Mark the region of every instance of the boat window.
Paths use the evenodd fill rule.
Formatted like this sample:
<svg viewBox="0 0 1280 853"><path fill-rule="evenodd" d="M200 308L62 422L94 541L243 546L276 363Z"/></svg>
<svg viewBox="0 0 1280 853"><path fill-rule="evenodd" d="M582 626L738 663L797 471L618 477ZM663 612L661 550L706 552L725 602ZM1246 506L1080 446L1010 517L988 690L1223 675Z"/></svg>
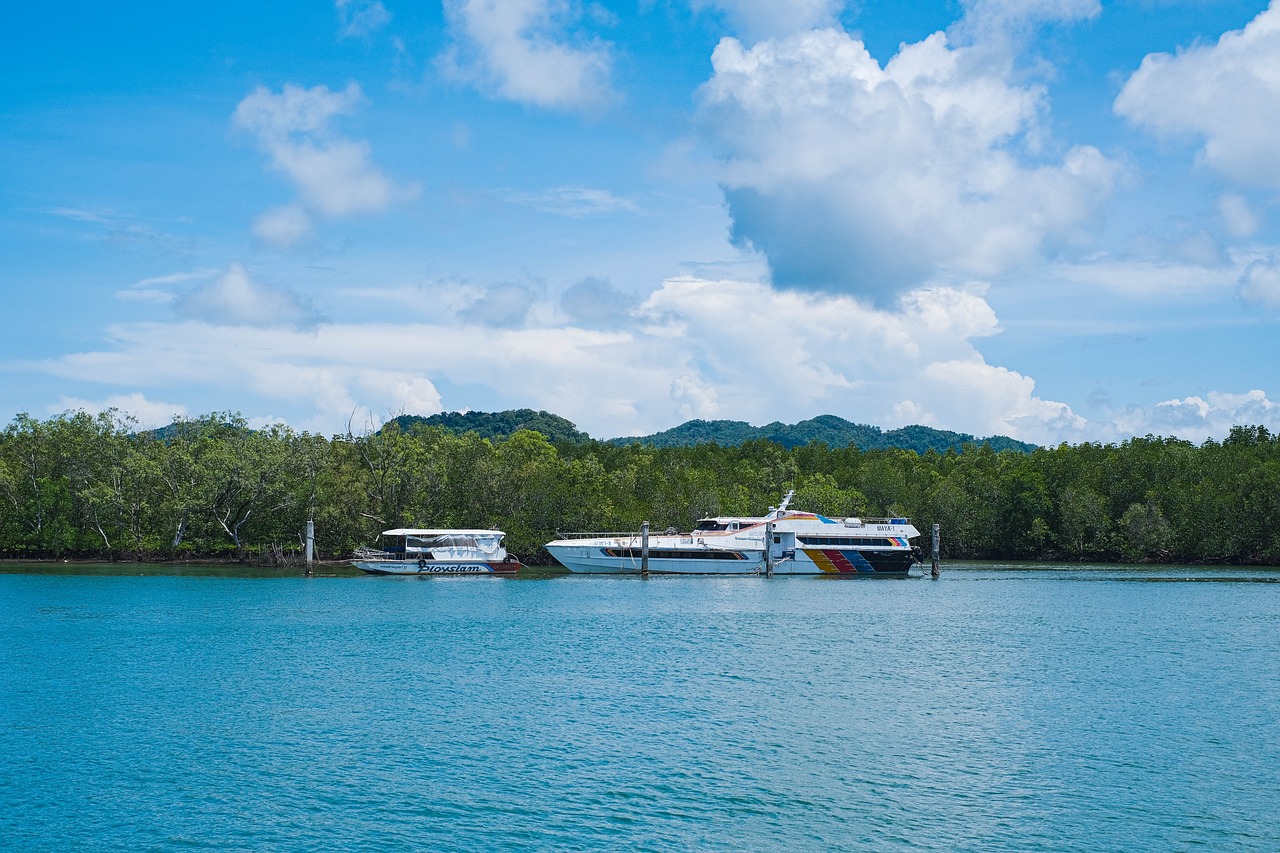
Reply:
<svg viewBox="0 0 1280 853"><path fill-rule="evenodd" d="M726 529L726 525L718 522L714 519L701 519L694 529L698 531L717 531Z"/></svg>
<svg viewBox="0 0 1280 853"><path fill-rule="evenodd" d="M805 545L831 546L838 547L891 547L894 543L886 538L852 537L830 537L808 536L798 536L800 542Z"/></svg>
<svg viewBox="0 0 1280 853"><path fill-rule="evenodd" d="M423 537L419 536L406 536L406 544L411 549L418 550L442 548L477 548L477 541L475 537L452 534Z"/></svg>
<svg viewBox="0 0 1280 853"><path fill-rule="evenodd" d="M649 549L649 559L711 560L738 560L747 559L740 552L730 551L701 550L655 549ZM640 560L642 556L642 548L605 548L604 553L608 556Z"/></svg>

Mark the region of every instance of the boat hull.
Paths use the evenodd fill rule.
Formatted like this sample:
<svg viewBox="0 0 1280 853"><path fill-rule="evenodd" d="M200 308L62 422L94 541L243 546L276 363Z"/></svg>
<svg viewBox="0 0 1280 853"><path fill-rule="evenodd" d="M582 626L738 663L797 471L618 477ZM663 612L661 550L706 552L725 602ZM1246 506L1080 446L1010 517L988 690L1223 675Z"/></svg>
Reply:
<svg viewBox="0 0 1280 853"><path fill-rule="evenodd" d="M845 577L909 577L912 569L919 565L912 552L897 550L870 550L825 548L802 548L776 561L773 568L774 575L840 576ZM647 566L649 574L695 575L759 575L767 573L762 549L732 552L733 557L724 556L726 552L670 558L650 555ZM585 574L638 574L642 569L638 549L628 548L619 555L617 548L550 543L546 549L571 572Z"/></svg>
<svg viewBox="0 0 1280 853"><path fill-rule="evenodd" d="M518 560L495 562L473 560L451 561L391 561L366 560L353 562L354 566L369 574L380 575L418 575L422 576L443 575L513 575L523 566Z"/></svg>

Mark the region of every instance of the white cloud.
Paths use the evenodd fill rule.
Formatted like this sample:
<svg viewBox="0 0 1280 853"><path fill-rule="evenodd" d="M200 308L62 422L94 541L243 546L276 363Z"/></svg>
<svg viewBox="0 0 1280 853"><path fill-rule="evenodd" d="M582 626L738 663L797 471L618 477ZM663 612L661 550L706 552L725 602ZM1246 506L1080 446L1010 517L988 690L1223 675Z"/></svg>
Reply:
<svg viewBox="0 0 1280 853"><path fill-rule="evenodd" d="M700 93L703 123L723 164L722 181L731 212L735 239L766 254L776 285L852 292L880 297L910 289L938 273L991 276L1036 259L1045 242L1071 240L1109 195L1118 169L1096 149L1082 145L1067 150L1057 162L1029 163L1043 105L1042 91L1009 83L1010 68L969 47L953 47L943 32L906 46L882 69L860 41L832 29L762 43L749 50L733 39L722 40L712 57L715 74Z"/></svg>
<svg viewBox="0 0 1280 853"><path fill-rule="evenodd" d="M458 312L460 318L467 322L482 326L513 327L523 325L535 301L536 295L530 287L516 283L500 283L485 289L476 296L471 303Z"/></svg>
<svg viewBox="0 0 1280 853"><path fill-rule="evenodd" d="M1000 331L999 321L979 286L962 289L938 287L910 292L890 310L875 309L850 297L775 290L763 284L684 278L669 279L631 314L632 322L528 328L504 326L478 315L463 324L449 310L421 322L319 324L309 329L214 325L210 322L136 323L113 327L104 346L44 363L52 376L131 388L199 410L194 399L232 400L252 417L284 413L296 428L341 433L352 418L357 428L376 413L428 413L473 404L476 388L501 408L537 407L564 415L597 438L652 432L691 418L734 418L759 424L829 413L888 428L917 423L982 435L1001 434L1049 445L1063 441L1116 440L1149 432L1221 438L1235 423L1277 425L1280 416L1261 390L1238 395L1215 392L1121 412L1111 420L1087 422L1064 404L1038 395L1034 378L986 361L975 344ZM469 388L469 398L449 400L440 388Z"/></svg>
<svg viewBox="0 0 1280 853"><path fill-rule="evenodd" d="M919 419L977 433L1010 432L1035 439L1062 415L1062 407L1036 398L1031 380L984 363L970 341L997 331L996 317L979 293L942 288L913 294L896 312L876 311L850 299L774 291L764 285L682 278L668 281L639 308L639 322L606 325L602 332L573 327L523 329L459 323L444 315L436 323L322 324L306 331L201 322L132 324L113 328L107 347L50 362L47 369L59 376L109 384L129 382L154 394L229 393L258 395L276 413L289 403L295 425L327 420L327 430L340 431L354 410L384 411L397 407L429 411L439 406L438 384L486 388L507 407L532 406L560 413L601 437L657 430L689 417L734 417L762 423L830 412L892 427L903 410L921 414ZM234 286L223 300L239 307Z"/></svg>
<svg viewBox="0 0 1280 853"><path fill-rule="evenodd" d="M233 119L236 126L254 134L270 159L271 168L288 176L297 187L302 205L329 218L382 211L394 203L416 196L417 187L398 187L373 164L369 143L335 135L328 126L334 117L352 112L363 98L360 88L352 82L344 91L335 92L322 85L307 89L287 83L279 94L260 86L238 104ZM303 208L292 205L266 212L255 224L255 232L262 238L285 246L297 241L311 228Z"/></svg>
<svg viewBox="0 0 1280 853"><path fill-rule="evenodd" d="M1237 262L1221 264L1201 264L1170 257L1153 260L1103 257L1086 261L1053 265L1046 269L1046 278L1073 286L1112 293L1130 298L1164 300L1216 293L1227 294L1240 277L1243 265Z"/></svg>
<svg viewBox="0 0 1280 853"><path fill-rule="evenodd" d="M1240 295L1245 301L1262 305L1269 308L1280 309L1280 258L1270 257L1255 261L1246 268L1239 281Z"/></svg>
<svg viewBox="0 0 1280 853"><path fill-rule="evenodd" d="M242 264L232 263L225 274L208 284L181 294L173 300L173 307L179 316L220 325L281 326L305 327L313 325L319 320L315 310L294 294L284 289L272 287L254 281Z"/></svg>
<svg viewBox="0 0 1280 853"><path fill-rule="evenodd" d="M628 313L636 306L638 300L630 294L619 291L608 280L596 277L588 277L580 280L569 287L561 294L560 301L564 310L575 323L590 328L605 326L624 322Z"/></svg>
<svg viewBox="0 0 1280 853"><path fill-rule="evenodd" d="M155 428L170 424L177 418L189 416L187 408L181 404L150 400L140 392L111 396L99 401L91 401L72 397L60 396L56 405L49 409L50 415L69 410L81 410L94 414L114 409L124 414L135 416L139 428Z"/></svg>
<svg viewBox="0 0 1280 853"><path fill-rule="evenodd" d="M1254 236L1261 226L1259 214L1255 211L1245 198L1235 193L1226 193L1218 198L1218 209L1225 229L1228 235L1235 238L1246 238Z"/></svg>
<svg viewBox="0 0 1280 853"><path fill-rule="evenodd" d="M519 103L550 109L575 109L599 107L616 99L610 83L612 56L610 48L599 39L575 33L577 7L566 0L446 0L446 11L455 43L441 58L441 66L446 72L490 90L499 97Z"/></svg>
<svg viewBox="0 0 1280 853"><path fill-rule="evenodd" d="M1100 0L967 0L965 17L955 26L957 31L976 41L999 39L1003 36L1017 34L1036 24L1052 22L1068 23L1097 17L1102 12Z"/></svg>
<svg viewBox="0 0 1280 853"><path fill-rule="evenodd" d="M1262 390L1255 389L1242 394L1215 392L1161 402L1148 409L1132 407L1124 412L1116 422L1123 435L1171 435L1198 442L1209 438L1222 439L1229 434L1231 427L1241 425L1262 425L1273 431L1280 429L1280 404L1270 401Z"/></svg>
<svg viewBox="0 0 1280 853"><path fill-rule="evenodd" d="M344 91L335 92L322 85L307 89L288 83L278 95L260 85L238 104L233 117L236 126L254 133L268 146L287 140L294 134L309 134L325 132L333 116L351 113L363 98L360 86L351 82Z"/></svg>
<svg viewBox="0 0 1280 853"><path fill-rule="evenodd" d="M1276 166L1276 128L1280 126L1280 2L1275 0L1242 30L1226 32L1215 44L1196 45L1173 54L1149 54L1124 86L1114 105L1115 112L1136 124L1164 134L1189 134L1204 139L1199 158L1201 162L1242 186L1280 187L1280 170Z"/></svg>
<svg viewBox="0 0 1280 853"><path fill-rule="evenodd" d="M791 0L785 3L774 0L691 0L691 7L697 12L712 9L722 12L736 32L749 41L789 35L805 30L834 25L840 12L847 5L846 0Z"/></svg>
<svg viewBox="0 0 1280 853"><path fill-rule="evenodd" d="M534 194L511 191L504 193L505 198L514 203L528 206L541 211L573 218L582 218L620 213L632 213L638 210L634 201L613 194L606 190L571 186L559 186Z"/></svg>
<svg viewBox="0 0 1280 853"><path fill-rule="evenodd" d="M269 244L282 248L288 248L294 246L311 232L312 228L311 218L300 204L291 204L270 209L259 216L254 222L253 229L255 235Z"/></svg>
<svg viewBox="0 0 1280 853"><path fill-rule="evenodd" d="M173 290L173 285L178 285L193 281L207 281L218 275L222 271L214 269L202 269L200 270L174 273L142 279L125 289L116 292L116 297L122 300L141 302L151 302L163 305L172 305L177 297Z"/></svg>
<svg viewBox="0 0 1280 853"><path fill-rule="evenodd" d="M339 35L343 38L365 37L387 25L391 19L391 14L379 0L334 0L340 23Z"/></svg>

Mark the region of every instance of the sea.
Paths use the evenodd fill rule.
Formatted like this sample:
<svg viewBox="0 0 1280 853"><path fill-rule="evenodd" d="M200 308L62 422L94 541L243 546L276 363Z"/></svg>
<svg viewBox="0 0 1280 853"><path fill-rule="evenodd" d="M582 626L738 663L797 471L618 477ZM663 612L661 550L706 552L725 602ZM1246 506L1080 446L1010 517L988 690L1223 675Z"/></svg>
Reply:
<svg viewBox="0 0 1280 853"><path fill-rule="evenodd" d="M454 851L561 850L680 851L1280 851L1280 569L953 563L936 579L625 577L367 577L327 571L60 565L0 567L0 847L7 851Z"/></svg>

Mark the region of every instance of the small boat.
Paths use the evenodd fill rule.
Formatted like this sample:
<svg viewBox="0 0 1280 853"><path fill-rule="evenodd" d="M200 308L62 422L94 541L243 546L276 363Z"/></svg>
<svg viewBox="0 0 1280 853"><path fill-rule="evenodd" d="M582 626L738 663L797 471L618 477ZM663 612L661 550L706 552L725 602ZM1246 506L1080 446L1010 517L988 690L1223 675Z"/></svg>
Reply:
<svg viewBox="0 0 1280 853"><path fill-rule="evenodd" d="M753 574L902 577L920 574L920 551L909 542L920 533L906 518L835 518L787 509L794 492L789 492L780 505L761 517L712 517L702 519L690 533L672 531L648 536L648 571L657 574L745 575ZM611 574L640 573L643 547L641 534L631 533L564 534L544 547L563 565L574 573Z"/></svg>
<svg viewBox="0 0 1280 853"><path fill-rule="evenodd" d="M394 575L492 574L510 575L519 570L522 565L516 556L508 553L501 543L505 533L496 530L424 529L399 528L385 531L381 534L378 548L360 548L354 553L353 565L369 574Z"/></svg>

